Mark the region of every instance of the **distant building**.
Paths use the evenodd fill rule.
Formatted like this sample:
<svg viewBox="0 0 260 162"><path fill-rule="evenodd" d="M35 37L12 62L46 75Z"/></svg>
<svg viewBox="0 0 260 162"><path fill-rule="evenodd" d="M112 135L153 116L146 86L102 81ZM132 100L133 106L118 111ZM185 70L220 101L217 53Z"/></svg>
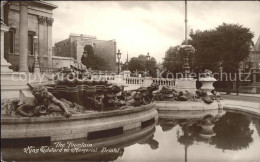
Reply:
<svg viewBox="0 0 260 162"><path fill-rule="evenodd" d="M116 41L114 40L104 41L106 40L99 40L94 36L85 35L81 34L70 34L69 38L56 43L55 44L54 51L54 55L56 56L67 57L71 57L78 61L79 62L81 62L81 58L83 54L84 48L85 45L90 44L93 46L94 50L94 54L102 57L108 64L110 68L106 70L111 71L116 71Z"/></svg>
<svg viewBox="0 0 260 162"><path fill-rule="evenodd" d="M251 82L245 85L242 85L241 90L243 92L250 92L250 91L254 93L260 93L260 36L259 36L257 41L254 46L251 47L251 51L249 57L245 60L243 62L240 67L244 73L251 73L251 78L250 76ZM245 78L248 75L244 75Z"/></svg>
<svg viewBox="0 0 260 162"><path fill-rule="evenodd" d="M41 1L11 1L4 4L4 9L1 8L1 15L5 24L10 27L9 31L5 33L4 38L4 57L8 62L12 64L13 70L18 71L27 71L33 68L35 58L34 54L34 50L33 37L36 36L38 37L38 46L39 60L40 66L48 67L52 67L52 23L53 25L52 11L59 6L57 6L47 2Z"/></svg>

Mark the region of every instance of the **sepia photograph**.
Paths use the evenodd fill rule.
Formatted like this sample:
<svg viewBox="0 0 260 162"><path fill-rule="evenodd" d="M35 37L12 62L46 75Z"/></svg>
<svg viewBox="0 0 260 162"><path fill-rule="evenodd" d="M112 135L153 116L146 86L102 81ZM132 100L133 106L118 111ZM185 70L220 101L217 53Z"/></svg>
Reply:
<svg viewBox="0 0 260 162"><path fill-rule="evenodd" d="M1 161L70 161L165 162L198 162L202 161L217 162L260 162L260 0L240 1L152 0L78 0L74 1L64 0L16 0L2 0L1 5L1 63L0 67L1 89Z"/></svg>

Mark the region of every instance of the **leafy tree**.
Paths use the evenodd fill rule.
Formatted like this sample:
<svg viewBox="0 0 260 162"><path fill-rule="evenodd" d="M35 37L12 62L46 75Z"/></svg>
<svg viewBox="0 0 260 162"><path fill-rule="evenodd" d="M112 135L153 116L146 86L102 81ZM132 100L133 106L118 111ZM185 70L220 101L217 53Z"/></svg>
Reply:
<svg viewBox="0 0 260 162"><path fill-rule="evenodd" d="M87 56L82 55L81 60L82 64L83 64L88 68L90 68L94 70L109 70L110 68L108 64L102 57L95 55L94 54L94 50L92 46L90 45L86 45L84 48L84 52L88 53L87 54Z"/></svg>
<svg viewBox="0 0 260 162"><path fill-rule="evenodd" d="M181 55L178 50L180 46L178 45L173 47L172 46L166 51L165 56L163 63L163 67L166 68L167 72L166 70L163 76L166 77L167 73L170 72L175 75L176 73L184 71L182 69L183 61ZM191 54L189 57L189 65L192 66L192 63L193 57ZM172 76L167 76L170 77Z"/></svg>
<svg viewBox="0 0 260 162"><path fill-rule="evenodd" d="M140 72L149 71L149 75L153 77L156 77L156 65L157 65L156 61L154 57L151 57L149 61L146 56L141 54L137 57L133 57L129 62L128 68L133 74L136 70Z"/></svg>
<svg viewBox="0 0 260 162"><path fill-rule="evenodd" d="M193 45L196 50L194 57L194 70L204 71L206 69L210 69L213 71L218 71L219 66L223 67L225 72L236 72L239 66L239 62L242 61L248 57L250 52L250 46L252 42L253 34L249 29L237 24L229 24L223 23L223 24L212 30L198 31L190 33L191 40L188 40L189 44Z"/></svg>
<svg viewBox="0 0 260 162"><path fill-rule="evenodd" d="M173 46L175 47L171 47L166 51L165 56L163 63L163 65L168 71L173 72L180 72L181 70L182 62L180 54L178 52L178 48L181 46Z"/></svg>
<svg viewBox="0 0 260 162"><path fill-rule="evenodd" d="M252 43L253 34L248 27L247 29L241 25L235 24L228 24L224 23L215 29L211 30L191 32L190 34L191 40L187 41L195 47L196 51L194 55L194 71L198 72L202 72L206 69L210 69L214 72L218 72L220 67L222 67L224 72L231 74L232 77L238 78L238 74L239 62L242 61L248 57L250 53L250 47ZM227 87L227 92L230 93L231 91L231 87L232 83L228 77L228 82L225 82L223 86ZM236 79L237 85L236 89L238 94L239 83L239 79Z"/></svg>

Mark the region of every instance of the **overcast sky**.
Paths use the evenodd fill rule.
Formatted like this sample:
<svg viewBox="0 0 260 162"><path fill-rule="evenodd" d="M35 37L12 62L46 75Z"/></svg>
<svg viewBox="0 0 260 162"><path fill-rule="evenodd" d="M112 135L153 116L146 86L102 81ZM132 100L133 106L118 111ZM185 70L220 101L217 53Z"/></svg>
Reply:
<svg viewBox="0 0 260 162"><path fill-rule="evenodd" d="M57 1L51 2L59 6L59 7L53 11L54 24L53 25L53 43L63 40L69 37L70 33L93 35L102 40L110 40L115 39L117 43L117 49L120 49L122 53L122 60L125 61L127 50L130 58L142 54L149 52L151 56L155 57L157 61L161 62L166 50L171 46L179 45L184 39L184 1L73 1ZM260 1L208 1L204 2L196 1L188 2L188 31L192 30L201 30L212 29L223 23L237 23L251 29L255 36L253 40L255 43L260 34Z"/></svg>

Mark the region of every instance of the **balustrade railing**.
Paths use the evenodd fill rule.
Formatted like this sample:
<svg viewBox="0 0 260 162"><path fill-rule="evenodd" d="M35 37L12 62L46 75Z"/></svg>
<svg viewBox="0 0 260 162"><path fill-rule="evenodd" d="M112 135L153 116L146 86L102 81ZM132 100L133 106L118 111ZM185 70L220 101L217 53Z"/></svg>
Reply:
<svg viewBox="0 0 260 162"><path fill-rule="evenodd" d="M143 85L144 81L144 78L136 77L127 77L126 79L125 77L125 82L126 84L139 85Z"/></svg>
<svg viewBox="0 0 260 162"><path fill-rule="evenodd" d="M111 81L115 80L115 76L110 76L106 75L102 76L103 75L100 76L101 80L104 80Z"/></svg>
<svg viewBox="0 0 260 162"><path fill-rule="evenodd" d="M162 85L169 86L175 86L175 80L173 79L157 78L153 78L153 83L155 83L159 85L160 86L164 86Z"/></svg>

